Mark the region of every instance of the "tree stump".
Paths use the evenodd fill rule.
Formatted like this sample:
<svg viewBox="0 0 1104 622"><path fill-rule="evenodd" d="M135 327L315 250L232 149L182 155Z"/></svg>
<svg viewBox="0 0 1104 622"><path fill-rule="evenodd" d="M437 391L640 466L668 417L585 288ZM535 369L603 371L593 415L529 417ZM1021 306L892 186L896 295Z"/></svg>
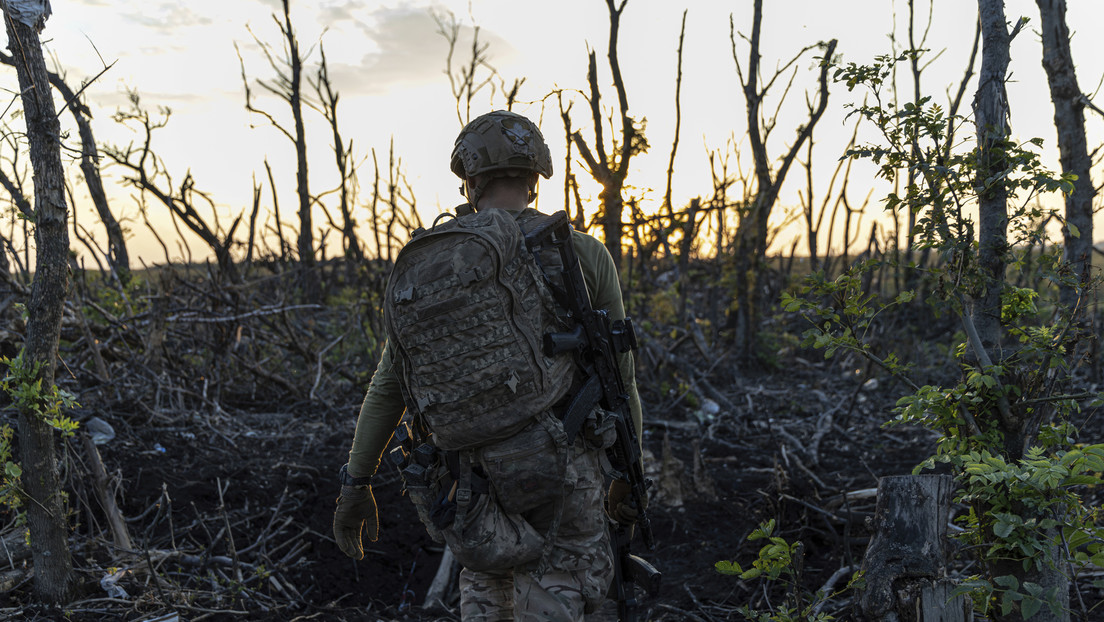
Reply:
<svg viewBox="0 0 1104 622"><path fill-rule="evenodd" d="M862 564L866 585L861 597L860 606L865 620L884 622L911 621L922 622L967 622L972 620L972 605L963 595L950 600L953 582L945 577L946 558L945 545L953 479L948 475L887 476L880 480L874 520L874 533Z"/></svg>

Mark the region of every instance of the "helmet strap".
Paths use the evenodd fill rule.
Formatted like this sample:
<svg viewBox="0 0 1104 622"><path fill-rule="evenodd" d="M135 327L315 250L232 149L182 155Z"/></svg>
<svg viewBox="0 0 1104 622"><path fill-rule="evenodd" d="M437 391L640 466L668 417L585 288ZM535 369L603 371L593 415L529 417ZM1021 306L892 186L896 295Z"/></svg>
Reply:
<svg viewBox="0 0 1104 622"><path fill-rule="evenodd" d="M534 172L529 174L528 183L528 199L527 203L531 203L538 197L537 186L539 179L539 174Z"/></svg>
<svg viewBox="0 0 1104 622"><path fill-rule="evenodd" d="M462 188L466 190L465 195L474 210L478 210L478 202L484 191L491 179L485 176L480 176L479 181L473 183L472 178L467 178Z"/></svg>

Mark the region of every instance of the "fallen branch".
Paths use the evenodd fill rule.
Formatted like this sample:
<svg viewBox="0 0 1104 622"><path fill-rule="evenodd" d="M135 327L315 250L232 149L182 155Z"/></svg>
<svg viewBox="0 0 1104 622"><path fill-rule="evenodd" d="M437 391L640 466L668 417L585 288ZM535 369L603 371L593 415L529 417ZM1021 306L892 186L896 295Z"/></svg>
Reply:
<svg viewBox="0 0 1104 622"><path fill-rule="evenodd" d="M165 320L174 322L218 323L235 322L249 318L280 314L289 311L306 309L315 310L323 309L323 305L313 304L304 304L279 307L264 307L245 313L232 316L218 317L202 317L197 314L200 312L186 312L170 316Z"/></svg>
<svg viewBox="0 0 1104 622"><path fill-rule="evenodd" d="M105 515L112 534L115 547L124 552L131 553L136 549L122 514L115 501L115 496L108 489L108 477L99 452L90 435L86 432L81 432L82 443L91 466L92 482L97 498Z"/></svg>

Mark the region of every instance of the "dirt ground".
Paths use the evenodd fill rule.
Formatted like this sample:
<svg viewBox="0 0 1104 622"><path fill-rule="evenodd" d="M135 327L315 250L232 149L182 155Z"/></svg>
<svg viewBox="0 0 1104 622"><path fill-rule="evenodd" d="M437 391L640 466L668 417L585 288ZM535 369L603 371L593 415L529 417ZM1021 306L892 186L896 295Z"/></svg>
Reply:
<svg viewBox="0 0 1104 622"><path fill-rule="evenodd" d="M0 620L458 620L455 588L445 594L444 606L424 608L427 591L441 565L442 551L424 532L409 501L403 498L396 467L384 463L374 488L380 511L380 540L367 544L367 557L357 563L343 556L332 539L330 527L340 465L345 462L361 395L353 392L327 404L291 403L257 413L243 395L204 411L176 412L141 406L111 410L91 409L80 416L108 421L116 437L98 446L137 555L120 557L112 545L112 533L86 475L90 458L77 439L67 443L81 598L62 611L34 605L29 577L6 586L0 597ZM697 379L697 401L644 386L646 421L644 440L649 476L654 480L649 511L658 547L648 552L637 538L634 551L654 563L664 575L659 595L642 601L641 620L741 620L735 608L745 604L764 609L778 602L781 587L724 575L713 569L719 560L753 561L760 545L746 538L763 521L776 518L782 537L803 543L802 586L814 592L836 575L836 590L859 565L869 537L865 524L875 508L871 490L882 476L906 474L934 448L931 433L908 427L882 427L903 387L882 377L864 375L852 361L811 362L791 354L772 373ZM851 593L830 600L822 611L851 620Z"/></svg>
<svg viewBox="0 0 1104 622"><path fill-rule="evenodd" d="M374 488L380 511L380 541L369 543L366 558L356 563L341 554L329 535L338 469L345 460L358 406L351 396L348 404L319 408L304 407L281 413L219 412L166 414L92 413L114 426L117 437L98 447L107 470L120 478L121 509L137 548L152 552L112 583L105 580L115 568L99 566L109 557L110 544L102 537L88 540L77 560L86 580L83 599L69 608L68 619L147 619L177 611L182 619L239 619L412 620L457 619L455 590L447 595L445 608L423 609L426 592L440 565L442 550L425 535L402 491L396 468L385 464ZM760 521L775 517L785 537L803 542L805 581L815 589L842 566L859 564L866 538L860 526L873 507L870 499L828 512L820 508L842 493L875 487L879 476L907 473L931 448L931 438L920 430L880 428L895 398L891 386L798 360L788 372L747 379L716 389L727 405L705 400L695 409L683 403L662 413L649 404L644 441L652 490L650 511L657 548L648 552L637 537L634 549L664 573L659 596L642 601L642 620L737 619L734 607L754 601L761 587L715 572L713 563L731 558L748 564L758 548L745 540ZM81 498L76 505L78 532L104 533L102 510L94 499ZM26 606L28 583L7 592L0 604L31 619L47 619L59 613ZM110 594L110 585L124 589L127 596ZM69 459L82 461L75 442ZM832 606L845 610L845 598ZM151 565L160 579L150 580Z"/></svg>

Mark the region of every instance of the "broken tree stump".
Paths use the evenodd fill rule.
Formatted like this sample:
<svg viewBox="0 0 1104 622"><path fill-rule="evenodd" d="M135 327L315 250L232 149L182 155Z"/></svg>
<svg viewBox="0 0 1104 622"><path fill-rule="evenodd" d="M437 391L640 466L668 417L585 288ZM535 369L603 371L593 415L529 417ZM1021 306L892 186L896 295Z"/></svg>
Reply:
<svg viewBox="0 0 1104 622"><path fill-rule="evenodd" d="M863 560L862 568L866 582L859 604L865 620L881 622L896 622L906 620L921 622L968 622L972 619L972 603L963 596L949 598L955 584L945 576L946 562L946 538L953 481L950 475L885 476L879 483L874 522L874 533Z"/></svg>

